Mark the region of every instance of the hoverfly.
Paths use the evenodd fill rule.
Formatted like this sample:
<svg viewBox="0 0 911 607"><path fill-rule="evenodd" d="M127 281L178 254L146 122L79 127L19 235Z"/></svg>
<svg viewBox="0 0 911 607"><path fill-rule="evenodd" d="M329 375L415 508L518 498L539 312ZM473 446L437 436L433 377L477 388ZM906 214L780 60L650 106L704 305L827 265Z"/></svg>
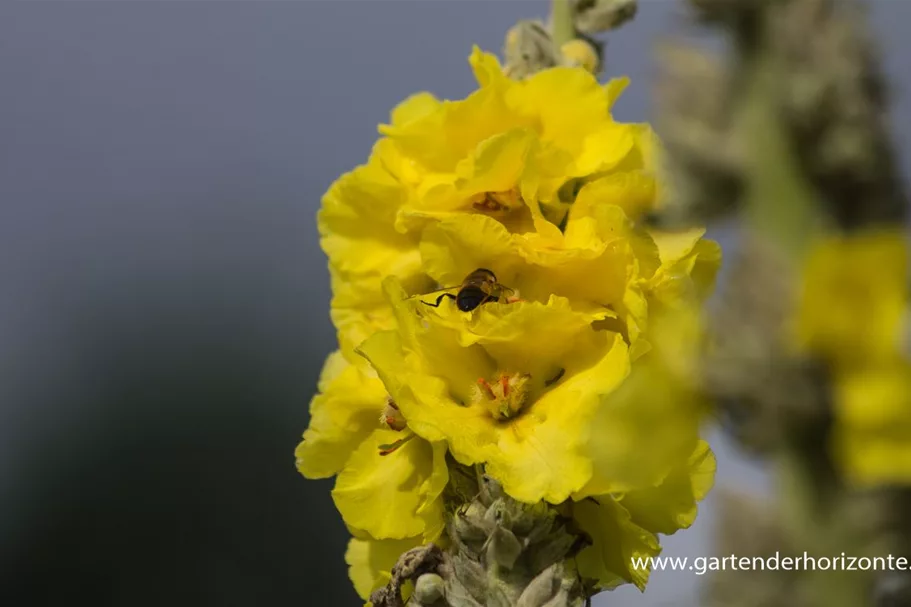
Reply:
<svg viewBox="0 0 911 607"><path fill-rule="evenodd" d="M447 287L427 294L443 291L447 291L458 288L458 292L454 294L450 293L442 293L433 304L422 300L423 304L438 308L444 298L454 299L459 310L465 312L471 311L488 302L497 302L503 295L505 291L514 292L514 290L499 283L494 273L490 270L483 268L478 268L469 274L458 287Z"/></svg>

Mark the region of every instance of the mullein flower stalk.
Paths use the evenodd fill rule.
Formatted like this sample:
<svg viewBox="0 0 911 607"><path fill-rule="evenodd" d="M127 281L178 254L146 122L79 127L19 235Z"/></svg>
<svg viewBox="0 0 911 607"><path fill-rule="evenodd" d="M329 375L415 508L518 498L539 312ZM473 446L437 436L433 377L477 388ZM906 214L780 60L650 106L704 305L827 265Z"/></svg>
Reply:
<svg viewBox="0 0 911 607"><path fill-rule="evenodd" d="M328 257L333 295L331 313L340 348L328 357L310 407L311 421L296 452L298 470L308 478L336 477L331 497L352 536L345 557L356 592L372 605L569 607L584 604L592 595L627 583L644 590L650 572L632 562L660 553L660 537L689 527L714 480L715 458L699 431L708 408L698 380L703 334L700 307L713 288L722 253L699 226L670 231L645 222L663 203L666 186L658 169L662 145L648 125L618 122L611 109L629 80L598 81L603 55L588 36L614 28L634 14L630 1L556 2L551 25L523 20L505 36L504 63L475 47L469 60L480 88L461 101L439 100L426 92L411 96L393 110L367 163L340 177L325 195L318 218L322 246Z"/></svg>
<svg viewBox="0 0 911 607"><path fill-rule="evenodd" d="M743 221L741 245L712 326L713 341L703 373L726 427L744 447L769 459L779 478L780 503L761 517L750 515L742 502L726 514L719 530L727 552L760 556L769 551L768 537L776 537L782 554L825 556L907 556L909 550L908 487L911 482L911 363L901 342L908 305L907 199L899 180L887 124L886 85L857 3L831 0L688 0L695 21L727 31L733 50L725 63L698 50L678 53L661 88L670 180L680 185L675 203L655 221L681 223L737 213ZM719 574L707 597L712 605L874 606L908 604L908 574L877 571L845 573L794 571L766 573L760 589L744 575ZM766 530L758 535L737 532L758 520Z"/></svg>

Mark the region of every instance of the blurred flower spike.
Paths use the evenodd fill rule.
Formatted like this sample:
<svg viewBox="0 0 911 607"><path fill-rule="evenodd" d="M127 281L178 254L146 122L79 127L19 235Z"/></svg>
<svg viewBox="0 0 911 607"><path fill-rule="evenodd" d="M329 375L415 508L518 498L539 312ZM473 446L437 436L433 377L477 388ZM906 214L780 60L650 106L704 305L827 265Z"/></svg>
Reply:
<svg viewBox="0 0 911 607"><path fill-rule="evenodd" d="M805 265L802 295L797 318L797 342L802 349L827 361L833 380L833 403L835 422L832 445L835 458L850 481L861 486L906 485L911 483L911 352L909 341L908 235L902 226L894 229L860 230L845 235L820 238L811 249Z"/></svg>
<svg viewBox="0 0 911 607"><path fill-rule="evenodd" d="M475 48L469 59L479 88L462 101L441 101L423 92L396 106L366 164L339 178L325 195L318 219L322 246L329 259L333 293L331 312L341 349L328 358L310 409L312 420L296 453L298 469L307 478L337 477L332 498L353 536L346 557L356 590L365 599L392 580L394 564L405 550L431 542L444 547L460 544L452 524L473 496L459 494L454 480L466 470L497 483L511 500L556 511L580 539L569 563L591 594L629 582L644 589L649 571L631 569L630 557L658 554L659 536L690 526L714 479L715 457L698 435L705 407L697 378L703 336L700 306L713 287L721 257L718 245L703 238L704 229L665 233L646 226L644 216L659 209L663 193L657 169L661 146L648 125L617 123L610 110L627 83L622 77L601 85L594 75L596 56L572 44L564 50L576 59L520 78L508 76L495 56Z"/></svg>

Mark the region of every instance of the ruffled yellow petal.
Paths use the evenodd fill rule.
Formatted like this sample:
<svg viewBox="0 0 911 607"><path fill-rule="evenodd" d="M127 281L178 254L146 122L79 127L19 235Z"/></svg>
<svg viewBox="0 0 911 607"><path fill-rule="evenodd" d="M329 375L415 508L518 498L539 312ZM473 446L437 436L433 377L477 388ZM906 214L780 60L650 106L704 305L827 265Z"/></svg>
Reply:
<svg viewBox="0 0 911 607"><path fill-rule="evenodd" d="M676 302L684 302L688 304L704 301L712 292L722 259L721 249L717 242L694 237L697 230L693 230L677 236L669 243L667 234L658 236L657 242L661 253L661 265L647 283L648 293L661 303L672 305ZM672 247L672 250L661 251L661 246Z"/></svg>
<svg viewBox="0 0 911 607"><path fill-rule="evenodd" d="M607 97L608 104L608 108L611 109L625 89L630 85L630 78L623 76L621 77L613 78L604 85L604 90Z"/></svg>
<svg viewBox="0 0 911 607"><path fill-rule="evenodd" d="M542 140L552 142L562 149L575 153L580 150L582 143L593 128L609 120L608 98L595 76L583 69L559 67L538 72L507 91L507 103L515 112L532 120L538 127Z"/></svg>
<svg viewBox="0 0 911 607"><path fill-rule="evenodd" d="M612 205L621 208L628 217L636 219L653 208L656 194L657 184L655 177L651 173L640 170L609 173L585 184L578 193L574 203L572 217L582 217L591 215L591 209Z"/></svg>
<svg viewBox="0 0 911 607"><path fill-rule="evenodd" d="M504 74L498 59L495 54L483 52L478 46L474 46L470 55L469 61L479 86L483 87L498 86L508 86L512 83Z"/></svg>
<svg viewBox="0 0 911 607"><path fill-rule="evenodd" d="M345 560L349 567L349 576L359 596L366 601L370 596L372 592L386 585L391 579L391 571L401 554L422 544L420 537L395 540L384 540L351 538L345 556Z"/></svg>
<svg viewBox="0 0 911 607"><path fill-rule="evenodd" d="M444 101L437 110L403 125L380 125L380 132L396 142L400 149L431 171L452 171L456 164L470 153L481 142L498 133L515 128L532 127L533 123L529 119L510 111L500 90L495 87L486 87L474 92L462 101Z"/></svg>
<svg viewBox="0 0 911 607"><path fill-rule="evenodd" d="M565 374L556 385L536 400L526 413L499 430L497 442L487 455L487 471L501 482L508 493L520 501L533 502L543 499L552 503L560 503L584 485L592 475L592 462L583 448L592 433L591 419L603 398L620 384L628 372L627 351L618 334L599 360L585 370L575 371L572 360L567 360ZM582 366L593 361L577 361Z"/></svg>
<svg viewBox="0 0 911 607"><path fill-rule="evenodd" d="M363 370L346 362L339 351L329 355L319 382L320 393L312 399L310 407L310 424L295 452L297 468L307 478L326 478L338 473L356 448L378 425L378 418L386 398L386 389L373 372Z"/></svg>
<svg viewBox="0 0 911 607"><path fill-rule="evenodd" d="M592 347L588 342L592 335L591 323L609 317L609 311L603 308L584 311L576 311L567 299L552 295L546 304L535 302L519 302L507 305L485 306L467 320L461 315L441 313L438 317L441 324L448 324L458 331L458 344L466 348L479 343L492 358L498 368L523 370L535 377L550 378L572 354L587 351ZM527 339L532 333L535 339Z"/></svg>
<svg viewBox="0 0 911 607"><path fill-rule="evenodd" d="M577 499L593 495L625 492L657 485L681 462L687 461L697 445L699 426L707 407L694 379L698 377L696 349L700 346L701 328L696 311L684 308L665 312L651 321L649 343L637 343L636 359L627 380L607 397L592 421L592 439L587 447L595 469L591 481L573 496Z"/></svg>
<svg viewBox="0 0 911 607"><path fill-rule="evenodd" d="M633 567L633 559L645 559L659 555L661 548L655 535L634 523L628 511L610 495L605 495L573 503L573 515L580 528L592 538L593 544L583 549L576 558L579 573L584 578L596 580L599 589L611 589L626 582L633 582L640 590L644 590L650 571L645 568Z"/></svg>
<svg viewBox="0 0 911 607"><path fill-rule="evenodd" d="M403 433L384 429L376 429L354 452L338 476L332 495L336 506L348 526L365 532L378 539L401 539L425 534L429 520L435 529L441 529L442 503L439 497L448 478L445 461L445 449L417 438L408 441L388 455L381 455L382 445L392 444L403 438Z"/></svg>
<svg viewBox="0 0 911 607"><path fill-rule="evenodd" d="M442 103L429 92L420 92L409 97L394 108L390 115L392 125L397 126L402 126L426 116L439 109Z"/></svg>
<svg viewBox="0 0 911 607"><path fill-rule="evenodd" d="M697 513L697 503L702 500L713 486L716 469L716 460L706 441L699 441L696 449L685 464L677 466L659 486L632 491L623 495L619 502L631 513L632 520L637 525L654 533L673 534L679 529L688 528L695 521Z"/></svg>
<svg viewBox="0 0 911 607"><path fill-rule="evenodd" d="M513 288L517 288L516 280L523 263L516 238L499 221L484 215L465 215L444 219L428 227L424 232L420 247L424 270L442 286L459 285L468 274L478 268L487 268L493 271L500 282Z"/></svg>

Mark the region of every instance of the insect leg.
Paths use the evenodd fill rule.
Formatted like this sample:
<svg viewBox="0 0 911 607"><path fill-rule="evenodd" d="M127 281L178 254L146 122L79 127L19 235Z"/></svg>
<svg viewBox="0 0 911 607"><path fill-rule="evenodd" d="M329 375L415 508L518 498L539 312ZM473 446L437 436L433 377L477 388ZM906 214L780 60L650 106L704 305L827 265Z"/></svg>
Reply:
<svg viewBox="0 0 911 607"><path fill-rule="evenodd" d="M433 307L439 307L443 299L447 297L456 300L456 296L450 293L444 293L437 298L435 303L429 303L422 300L423 304Z"/></svg>

